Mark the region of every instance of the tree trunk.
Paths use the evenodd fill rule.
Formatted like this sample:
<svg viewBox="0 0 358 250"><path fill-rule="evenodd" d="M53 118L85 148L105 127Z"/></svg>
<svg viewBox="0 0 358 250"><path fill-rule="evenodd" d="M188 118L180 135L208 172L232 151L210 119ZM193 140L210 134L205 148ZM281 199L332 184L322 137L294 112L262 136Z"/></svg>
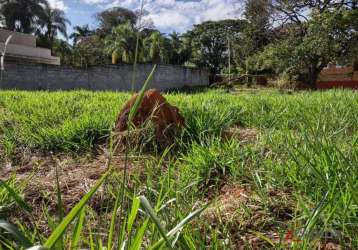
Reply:
<svg viewBox="0 0 358 250"><path fill-rule="evenodd" d="M309 87L314 89L316 88L316 84L319 74L320 73L316 73L316 71L312 72L309 72L308 76L307 77L307 83Z"/></svg>
<svg viewBox="0 0 358 250"><path fill-rule="evenodd" d="M327 66L324 64L322 62L319 66L315 65L311 65L308 70L307 79L306 81L309 87L313 89L317 88L316 87L316 83L318 79L319 75L324 67Z"/></svg>
<svg viewBox="0 0 358 250"><path fill-rule="evenodd" d="M112 54L112 64L114 65L118 63L118 54L114 51Z"/></svg>

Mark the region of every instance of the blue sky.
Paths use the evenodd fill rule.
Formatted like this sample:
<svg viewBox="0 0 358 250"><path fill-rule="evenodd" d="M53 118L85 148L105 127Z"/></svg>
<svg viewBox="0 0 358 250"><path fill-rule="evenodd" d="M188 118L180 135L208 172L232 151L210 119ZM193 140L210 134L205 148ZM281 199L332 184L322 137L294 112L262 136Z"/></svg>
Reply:
<svg viewBox="0 0 358 250"><path fill-rule="evenodd" d="M210 20L219 20L231 18L238 18L240 15L239 0L144 0L145 4L145 8L148 14L145 18L152 21L155 27L165 33L169 33L175 31L182 33L191 28L195 24ZM140 6L140 0L48 0L52 6L64 10L68 19L72 22L72 26L88 24L94 28L96 24L94 14L109 7L119 6L134 10L138 10ZM72 27L67 30L71 33Z"/></svg>

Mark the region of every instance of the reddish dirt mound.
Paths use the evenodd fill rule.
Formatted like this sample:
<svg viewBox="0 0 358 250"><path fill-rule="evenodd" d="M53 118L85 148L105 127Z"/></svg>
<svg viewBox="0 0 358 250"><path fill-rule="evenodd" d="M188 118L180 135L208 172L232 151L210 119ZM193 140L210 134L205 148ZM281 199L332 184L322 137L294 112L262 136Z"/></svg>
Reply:
<svg viewBox="0 0 358 250"><path fill-rule="evenodd" d="M138 109L137 113L132 122L136 127L143 127L146 122L151 121L153 125L155 130L155 134L156 138L160 144L165 146L172 142L178 129L185 126L185 122L184 118L180 114L178 108L174 106L169 104L159 91L155 89L149 89L145 94L142 102ZM115 132L122 132L127 130L128 119L130 111L134 104L138 95L134 95L125 105L122 109L118 117L116 124Z"/></svg>

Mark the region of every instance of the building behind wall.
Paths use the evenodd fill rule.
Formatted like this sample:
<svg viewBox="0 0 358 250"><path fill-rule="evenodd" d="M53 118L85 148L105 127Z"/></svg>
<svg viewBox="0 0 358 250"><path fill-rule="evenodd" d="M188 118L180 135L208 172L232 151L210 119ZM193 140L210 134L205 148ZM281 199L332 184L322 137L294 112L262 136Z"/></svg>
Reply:
<svg viewBox="0 0 358 250"><path fill-rule="evenodd" d="M327 68L323 69L320 75L317 82L317 88L321 89L334 88L349 88L358 89L358 56L350 65L342 66L337 66L336 64L330 63Z"/></svg>
<svg viewBox="0 0 358 250"><path fill-rule="evenodd" d="M12 35L10 42L7 47L5 59L5 63L24 63L41 64L60 65L60 58L51 55L51 50L43 48L36 47L36 37L30 34L26 34L2 29L0 29L0 49L2 52L5 45L5 42L10 35Z"/></svg>

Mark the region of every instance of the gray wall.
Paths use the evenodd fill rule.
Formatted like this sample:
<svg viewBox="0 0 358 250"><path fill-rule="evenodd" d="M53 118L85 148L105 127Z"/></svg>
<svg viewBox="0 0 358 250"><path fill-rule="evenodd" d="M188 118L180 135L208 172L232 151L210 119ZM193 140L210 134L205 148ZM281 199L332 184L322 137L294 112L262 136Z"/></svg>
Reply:
<svg viewBox="0 0 358 250"><path fill-rule="evenodd" d="M2 82L0 88L5 89L34 90L44 89L49 90L66 90L77 89L100 90L108 90L127 91L131 89L132 73L133 69L133 65L105 66L96 66L85 69L79 69L66 66L40 65L20 64L6 64ZM208 72L204 70L184 68L180 66L164 65L159 65L150 84L150 88L156 88L160 90L177 89L185 87L205 86L209 84L209 76ZM152 70L153 65L148 64L138 65L136 77L135 89L139 90Z"/></svg>

